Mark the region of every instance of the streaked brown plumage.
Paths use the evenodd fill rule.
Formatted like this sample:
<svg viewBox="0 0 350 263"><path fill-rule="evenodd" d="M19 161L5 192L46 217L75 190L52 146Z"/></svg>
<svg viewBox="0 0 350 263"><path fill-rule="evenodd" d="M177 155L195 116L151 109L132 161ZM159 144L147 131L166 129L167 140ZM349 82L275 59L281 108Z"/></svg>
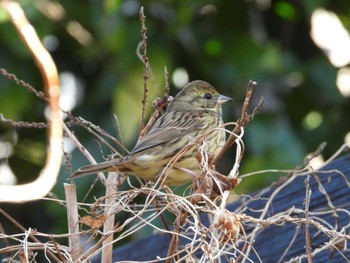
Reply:
<svg viewBox="0 0 350 263"><path fill-rule="evenodd" d="M207 144L208 153L217 154L225 142L226 135L224 129L217 129L223 122L221 105L232 99L218 93L209 83L199 80L188 83L177 95L171 102L165 112L152 126L149 132L141 139L136 144L133 150L126 156L120 159L112 160L97 164L82 167L75 172L70 178L75 178L88 174L97 173L103 171L117 171L124 174L138 176L143 179L155 181L162 173L164 169L172 159L183 149L196 138L204 135L204 140ZM194 173L199 173L199 164L195 156L195 152L198 148L198 145L193 145L179 158L166 176L165 183L171 185L181 185L191 180Z"/></svg>

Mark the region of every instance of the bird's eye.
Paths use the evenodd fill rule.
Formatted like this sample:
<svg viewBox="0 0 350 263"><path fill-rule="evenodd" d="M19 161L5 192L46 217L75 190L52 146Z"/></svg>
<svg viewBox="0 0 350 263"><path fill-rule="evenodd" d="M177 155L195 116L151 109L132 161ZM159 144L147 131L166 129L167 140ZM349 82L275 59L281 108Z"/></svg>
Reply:
<svg viewBox="0 0 350 263"><path fill-rule="evenodd" d="M204 96L204 98L209 100L212 99L212 95L213 94L207 93L205 94L204 94L203 98Z"/></svg>

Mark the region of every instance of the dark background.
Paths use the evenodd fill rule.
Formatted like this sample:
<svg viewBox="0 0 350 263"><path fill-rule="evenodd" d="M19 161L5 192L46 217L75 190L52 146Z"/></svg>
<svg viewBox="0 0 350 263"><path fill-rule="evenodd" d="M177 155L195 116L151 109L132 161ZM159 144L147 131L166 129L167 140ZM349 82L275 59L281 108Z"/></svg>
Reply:
<svg viewBox="0 0 350 263"><path fill-rule="evenodd" d="M62 78L62 97L64 102L73 101L70 109L75 116L81 116L106 130L116 137L120 137L113 113L118 116L122 139L129 150L133 147L139 133L143 84L143 66L136 54L137 46L141 39L141 26L138 15L141 5L145 8L148 32L148 52L153 74L148 84L150 89L149 102L163 94L164 83L164 66L168 69L172 95L178 91L173 80L174 72L184 69L191 80L201 79L210 82L221 93L234 98L234 102L224 106L224 121L235 121L239 115L248 81L252 79L258 82L253 101L255 106L262 95L265 99L265 106L245 131L244 139L246 150L240 170L240 174L266 169L289 169L302 164L305 156L316 149L321 142L328 142L323 154L326 160L342 145L350 129L349 115L350 109L349 99L341 95L336 84L336 78L339 68L332 65L325 55L315 44L310 36L310 19L314 10L321 7L336 13L346 29L350 30L350 2L325 0L289 1L250 0L242 1L217 0L207 1L107 1L65 1L56 2L24 1L21 4L29 20L50 51ZM46 151L46 130L30 129L15 129L0 123L0 140L12 144L13 152L9 158L2 158L1 162L7 162L21 183L34 180L44 163ZM0 66L42 91L41 76L31 57L2 9L0 9ZM66 209L52 202L39 201L21 205L0 205L27 228L31 227L47 233L66 233ZM33 95L4 77L0 77L0 112L7 118L17 121L45 121L45 104ZM277 175L271 174L244 179L235 192L245 194L262 187L277 179ZM98 143L83 129L75 126L74 131L83 144L98 161L103 160ZM76 150L66 150L70 155L73 170L89 162ZM59 181L53 192L60 198L64 198L62 185L69 175L63 163ZM80 198L84 195L94 178L90 176L76 181ZM218 168L226 174L233 164L234 151L227 154ZM8 234L18 232L2 217L1 222ZM103 195L103 187L98 183L90 197ZM105 157L111 153L103 147ZM51 9L54 2L57 9Z"/></svg>

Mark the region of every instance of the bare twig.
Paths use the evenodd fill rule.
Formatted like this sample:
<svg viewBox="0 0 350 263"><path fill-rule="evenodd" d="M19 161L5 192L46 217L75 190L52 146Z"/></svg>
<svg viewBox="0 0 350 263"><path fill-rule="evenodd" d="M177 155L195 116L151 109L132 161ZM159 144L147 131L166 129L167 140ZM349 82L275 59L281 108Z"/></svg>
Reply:
<svg viewBox="0 0 350 263"><path fill-rule="evenodd" d="M168 81L168 73L166 67L165 68L165 81L164 96L153 101L153 108L155 109L149 120L146 125L141 131L140 134L140 138L144 137L147 134L154 123L159 117L161 115L164 113L168 104L172 98L170 96L170 87Z"/></svg>
<svg viewBox="0 0 350 263"><path fill-rule="evenodd" d="M29 84L24 81L20 79L15 75L8 72L5 69L1 68L0 69L0 74L1 74L6 77L10 80L12 80L19 85L26 88L28 91L34 94L35 94L35 96L44 101L49 102L49 98L46 97L43 92L37 90Z"/></svg>
<svg viewBox="0 0 350 263"><path fill-rule="evenodd" d="M114 142L118 147L122 148L122 150L128 153L129 151L125 148L123 144L117 140L117 139L107 132L100 127L86 120L81 117L75 117L71 115L69 115L69 117L72 121L78 125L80 125L85 128L89 132L96 136L97 135L96 132L106 137ZM120 158L121 156L120 154L116 152L115 154L117 154Z"/></svg>
<svg viewBox="0 0 350 263"><path fill-rule="evenodd" d="M255 116L259 111L263 105L264 102L262 98L256 108L254 109L252 114L250 116L248 113L248 108L253 91L254 87L258 84L254 81L249 81L246 93L246 97L242 108L241 117L236 121L237 125L234 128L231 134L227 140L224 146L220 152L216 157L211 163L212 165L216 165L217 163L222 157L226 152L233 144L236 140L237 139L236 134L240 133L241 129L242 128L246 127L248 124Z"/></svg>
<svg viewBox="0 0 350 263"><path fill-rule="evenodd" d="M173 262L173 258L176 254L177 249L178 251L179 242L179 238L178 233L180 233L180 227L177 225L175 225L175 227L174 232L175 232L172 236L172 238L169 247L167 255L167 258L166 263L170 263ZM177 260L178 262L178 257Z"/></svg>
<svg viewBox="0 0 350 263"><path fill-rule="evenodd" d="M322 193L325 198L326 198L328 206L333 211L333 215L335 218L339 218L339 215L337 213L336 208L333 204L330 197L322 184L320 179L315 172L315 171L312 170L311 174L313 179L317 182L318 186L318 190Z"/></svg>
<svg viewBox="0 0 350 263"><path fill-rule="evenodd" d="M304 164L305 166L310 164L310 161L316 157L318 157L323 151L327 144L326 142L322 142L315 151L307 155L307 156L304 161Z"/></svg>
<svg viewBox="0 0 350 263"><path fill-rule="evenodd" d="M312 253L311 246L310 237L309 222L310 218L309 217L309 211L311 192L310 185L309 183L310 177L311 176L307 175L305 180L306 192L305 201L304 199L305 205L305 220L306 218L305 227L305 246L308 258L308 262L311 263L312 263L312 256L311 251Z"/></svg>
<svg viewBox="0 0 350 263"><path fill-rule="evenodd" d="M115 140L118 142L118 146L120 144L124 153L125 155L125 153L129 153L129 150L124 147L123 139L122 137L120 125L119 120L117 116L117 115L114 114L115 124L116 122L116 128L117 132L116 132L119 137L119 140Z"/></svg>
<svg viewBox="0 0 350 263"><path fill-rule="evenodd" d="M91 164L98 164L92 156L79 141L75 136L68 128L65 124L63 124L63 128L65 132L70 139L87 159L89 160ZM98 175L101 181L104 182L106 179L103 173L101 171Z"/></svg>
<svg viewBox="0 0 350 263"><path fill-rule="evenodd" d="M169 82L168 77L169 79L169 73L166 66L165 65L164 70L165 84L165 88L164 90L165 96L169 97L170 93L170 89Z"/></svg>
<svg viewBox="0 0 350 263"><path fill-rule="evenodd" d="M0 115L0 121L5 124L7 124L12 127L17 128L30 128L41 129L45 129L48 127L48 123L42 122L30 122L20 121L16 121L6 118L1 114Z"/></svg>
<svg viewBox="0 0 350 263"><path fill-rule="evenodd" d="M0 207L0 213L6 218L19 229L23 232L26 232L26 229L17 221L11 216L2 209ZM48 251L49 256L56 262L60 262L60 261L52 252ZM30 235L29 237L36 242L40 243L40 240L35 237L34 235Z"/></svg>
<svg viewBox="0 0 350 263"><path fill-rule="evenodd" d="M145 123L144 125L145 119L145 112L147 101L148 89L147 85L147 81L149 77L149 60L147 54L147 29L145 24L146 18L143 7L141 7L139 14L142 28L141 29L142 43L141 45L142 59L144 66L144 72L143 76L144 84L144 90L142 102L141 126L141 130L143 130Z"/></svg>
<svg viewBox="0 0 350 263"><path fill-rule="evenodd" d="M155 110L149 119L149 120L146 125L140 133L140 138L147 134L154 123L156 121L167 106L169 101L169 97L166 93L161 99L157 100L154 102L154 106Z"/></svg>

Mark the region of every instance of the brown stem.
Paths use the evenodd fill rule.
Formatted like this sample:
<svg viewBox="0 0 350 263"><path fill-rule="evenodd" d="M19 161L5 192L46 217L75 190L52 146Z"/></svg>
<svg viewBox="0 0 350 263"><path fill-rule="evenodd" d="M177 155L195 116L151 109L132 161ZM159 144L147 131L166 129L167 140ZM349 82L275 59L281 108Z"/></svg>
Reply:
<svg viewBox="0 0 350 263"><path fill-rule="evenodd" d="M26 232L26 229L18 222L11 216L6 212L2 209L0 207L0 213L16 226L19 230L20 229L23 233ZM56 262L62 262L49 250L47 250L48 255ZM29 237L34 241L38 243L41 243L41 241L34 236L30 234Z"/></svg>
<svg viewBox="0 0 350 263"><path fill-rule="evenodd" d="M144 9L142 6L139 14L142 28L141 29L142 43L141 45L142 59L144 66L144 72L143 76L144 84L144 90L142 102L142 106L141 125L141 131L143 130L145 123L144 125L145 114L145 110L147 102L148 89L147 85L147 81L149 77L149 60L147 56L147 29L145 25L146 17L144 13Z"/></svg>
<svg viewBox="0 0 350 263"><path fill-rule="evenodd" d="M215 166L222 157L226 152L234 143L236 139L236 134L240 134L241 128L245 128L259 110L262 106L263 102L263 100L261 100L257 107L256 107L251 115L248 114L248 108L253 91L254 87L258 84L254 81L250 80L247 88L245 100L242 109L241 117L236 121L237 125L235 126L225 144L220 152L212 162L211 164Z"/></svg>

